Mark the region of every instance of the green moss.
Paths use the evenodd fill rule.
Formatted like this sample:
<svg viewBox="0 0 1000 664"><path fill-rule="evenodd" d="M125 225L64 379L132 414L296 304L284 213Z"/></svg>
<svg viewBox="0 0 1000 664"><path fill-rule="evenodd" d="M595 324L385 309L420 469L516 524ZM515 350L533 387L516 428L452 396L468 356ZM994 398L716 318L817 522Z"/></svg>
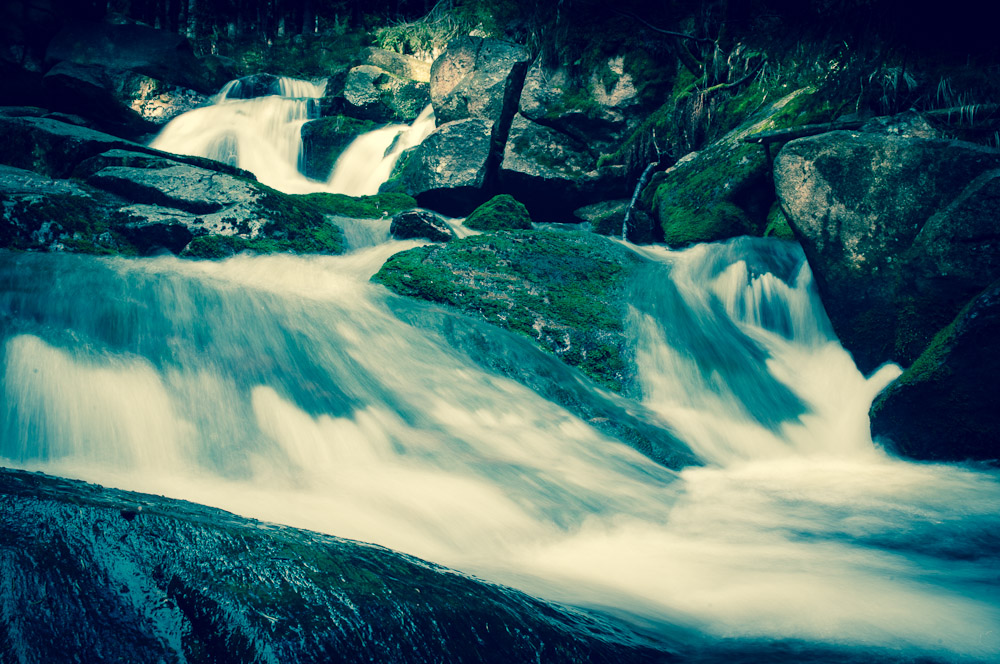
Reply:
<svg viewBox="0 0 1000 664"><path fill-rule="evenodd" d="M794 240L794 234L787 220L779 205L776 201L772 206L768 214L766 227L763 233L764 237L772 237L784 240Z"/></svg>
<svg viewBox="0 0 1000 664"><path fill-rule="evenodd" d="M661 206L665 244L672 247L681 247L700 242L711 242L750 233L751 224L743 210L731 203L722 202L710 207L695 209L682 206L671 207Z"/></svg>
<svg viewBox="0 0 1000 664"><path fill-rule="evenodd" d="M0 246L17 249L47 249L52 243L60 244L70 252L104 255L118 254L133 255L137 253L135 248L119 231L118 226L128 219L107 205L88 196L71 194L51 194L39 199L0 197L0 209L4 210L0 225Z"/></svg>
<svg viewBox="0 0 1000 664"><path fill-rule="evenodd" d="M342 194L326 193L315 193L297 196L297 199L314 207L322 213L354 218L364 218L375 219L393 215L397 213L417 206L416 200L410 196L400 193L381 193L376 195L353 197Z"/></svg>
<svg viewBox="0 0 1000 664"><path fill-rule="evenodd" d="M469 228L486 231L507 230L522 230L531 228L531 218L525 206L508 194L499 194L476 208L466 219L464 225Z"/></svg>
<svg viewBox="0 0 1000 664"><path fill-rule="evenodd" d="M536 231L510 231L467 237L442 246L425 246L392 256L372 279L400 294L443 304L533 339L539 347L559 357L609 388L621 392L629 378L625 356L623 288L626 280L640 261L634 254L612 242L589 233Z"/></svg>

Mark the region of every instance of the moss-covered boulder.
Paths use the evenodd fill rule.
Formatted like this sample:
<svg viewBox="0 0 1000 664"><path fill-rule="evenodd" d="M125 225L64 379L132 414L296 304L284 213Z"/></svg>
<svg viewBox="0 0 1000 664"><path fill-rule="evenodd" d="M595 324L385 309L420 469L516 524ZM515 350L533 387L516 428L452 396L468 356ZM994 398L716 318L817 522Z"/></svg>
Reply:
<svg viewBox="0 0 1000 664"><path fill-rule="evenodd" d="M140 251L133 241L133 234L124 229L128 216L118 211L122 200L79 182L67 180L57 180L26 170L0 165L0 247L24 250L61 251L101 254L136 254ZM181 247L190 239L190 232Z"/></svg>
<svg viewBox="0 0 1000 664"><path fill-rule="evenodd" d="M410 55L375 47L365 47L359 54L363 64L375 66L397 77L425 83L429 83L430 77L431 64Z"/></svg>
<svg viewBox="0 0 1000 664"><path fill-rule="evenodd" d="M339 105L345 114L353 117L380 122L409 122L415 119L430 101L429 84L425 82L406 79L392 74L376 66L365 64L350 69L344 79L342 91L337 95L342 101Z"/></svg>
<svg viewBox="0 0 1000 664"><path fill-rule="evenodd" d="M475 209L465 220L464 226L477 230L487 231L508 230L524 230L532 228L531 218L525 206L508 194L499 194Z"/></svg>
<svg viewBox="0 0 1000 664"><path fill-rule="evenodd" d="M891 359L906 365L913 363L933 338L974 295L1000 276L1000 257L995 238L1000 236L1000 151L973 144L878 133L837 131L789 142L775 159L775 185L780 202L809 260L834 329L863 372Z"/></svg>
<svg viewBox="0 0 1000 664"><path fill-rule="evenodd" d="M929 346L905 372L876 399L870 412L873 437L909 457L937 461L989 460L996 463L1000 458L1000 391L995 388L1000 369L1000 348L996 343L1000 335L1000 281L993 284L966 306L951 323L937 334Z"/></svg>
<svg viewBox="0 0 1000 664"><path fill-rule="evenodd" d="M538 600L512 589L490 584L381 547L244 518L216 509L151 495L127 492L16 470L0 469L0 604L8 611L4 620L4 653L30 653L35 661L232 662L481 662L486 654L497 661L596 662L655 662L670 656L664 644L647 640L609 619Z"/></svg>
<svg viewBox="0 0 1000 664"><path fill-rule="evenodd" d="M764 148L743 142L747 136L764 131L777 129L814 120L808 109L815 104L812 89L802 89L788 95L755 113L733 130L701 151L687 155L650 183L643 193L644 206L653 211L662 227L664 240L669 246L680 247L700 242L716 241L742 235L762 235L767 225L768 214L774 201L774 193L770 177L770 163Z"/></svg>
<svg viewBox="0 0 1000 664"><path fill-rule="evenodd" d="M442 246L425 246L398 254L389 259L373 279L400 294L447 305L462 312L531 338L539 346L613 391L624 391L632 377L624 331L625 306L622 292L629 277L642 262L634 253L600 236L583 232L533 231L512 231L470 236Z"/></svg>
<svg viewBox="0 0 1000 664"><path fill-rule="evenodd" d="M394 193L384 193L367 196L351 196L343 194L320 192L311 194L295 195L291 198L314 207L324 214L342 217L361 219L379 219L396 215L402 211L411 209L416 206L416 200L406 194Z"/></svg>
<svg viewBox="0 0 1000 664"><path fill-rule="evenodd" d="M380 127L381 123L370 120L357 119L342 114L305 122L301 128L303 163L303 171L306 176L315 180L328 181L337 159L356 137Z"/></svg>

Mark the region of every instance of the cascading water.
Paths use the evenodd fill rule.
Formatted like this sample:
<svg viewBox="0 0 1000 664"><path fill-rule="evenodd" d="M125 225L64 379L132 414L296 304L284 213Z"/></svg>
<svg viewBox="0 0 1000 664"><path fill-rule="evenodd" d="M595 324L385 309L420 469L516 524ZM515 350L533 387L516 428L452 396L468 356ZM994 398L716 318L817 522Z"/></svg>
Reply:
<svg viewBox="0 0 1000 664"><path fill-rule="evenodd" d="M709 465L674 474L518 384L484 370L436 333L406 325L391 313L392 296L367 280L390 254L416 244L393 241L340 257L241 256L219 263L160 258L136 260L0 253L0 463L221 506L239 513L378 543L552 599L617 613L648 631L687 629L711 639L795 639L869 651L931 657L935 661L995 660L1000 654L1000 595L996 573L1000 543L1000 483L994 471L898 461L872 445L865 426L868 402L896 369L863 378L829 331L799 248L787 243L743 240L673 252L645 248L649 273L633 287L630 324L646 406L667 420ZM496 329L496 344L511 337Z"/></svg>
<svg viewBox="0 0 1000 664"><path fill-rule="evenodd" d="M151 147L172 153L206 157L240 167L253 173L261 182L286 193L332 192L353 195L374 195L389 176L402 151L418 144L435 128L432 108L428 106L411 125L394 124L360 136L342 153L326 183L310 179L301 172L302 124L318 117L318 99L324 95L326 82L316 83L283 77L277 80L277 89L274 94L247 99L242 97L240 80L230 81L213 99L214 104L184 113L167 124L151 143Z"/></svg>

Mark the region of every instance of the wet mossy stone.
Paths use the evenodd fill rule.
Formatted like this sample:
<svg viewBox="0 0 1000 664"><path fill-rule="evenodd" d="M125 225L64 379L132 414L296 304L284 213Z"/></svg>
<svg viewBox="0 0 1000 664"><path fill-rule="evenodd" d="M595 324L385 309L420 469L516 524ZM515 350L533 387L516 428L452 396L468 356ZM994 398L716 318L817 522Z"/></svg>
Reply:
<svg viewBox="0 0 1000 664"><path fill-rule="evenodd" d="M399 193L383 193L367 196L351 196L335 193L319 192L315 193L293 196L294 199L314 207L324 214L361 219L378 219L394 215L402 211L416 207L416 201L413 197Z"/></svg>
<svg viewBox="0 0 1000 664"><path fill-rule="evenodd" d="M31 652L37 661L232 662L479 662L485 658L507 662L544 660L553 664L634 662L648 664L672 657L664 643L650 641L610 618L569 609L384 548L274 524L264 524L217 509L157 496L129 492L17 470L0 469L0 535L4 575L0 599L9 610L2 639L4 652Z"/></svg>
<svg viewBox="0 0 1000 664"><path fill-rule="evenodd" d="M1000 346L995 342L1000 336L1000 281L993 284L966 306L951 323L936 335L929 346L903 374L876 398L870 412L872 435L903 455L917 459L937 461L956 461L973 460L997 462L1000 457L1000 391L995 388L1000 369Z"/></svg>
<svg viewBox="0 0 1000 664"><path fill-rule="evenodd" d="M479 206L466 219L463 226L476 230L488 231L507 230L526 230L532 228L530 215L524 205L508 194L500 194Z"/></svg>
<svg viewBox="0 0 1000 664"><path fill-rule="evenodd" d="M617 199L604 201L579 208L574 211L574 217L582 222L589 223L593 232L606 236L621 237L623 228L626 210L629 204L629 199Z"/></svg>
<svg viewBox="0 0 1000 664"><path fill-rule="evenodd" d="M671 246L679 247L701 242L717 241L741 235L764 235L768 214L774 201L774 192L770 180L769 165L764 148L743 142L743 138L756 133L790 126L806 121L801 109L814 94L810 89L800 89L786 96L742 121L737 127L701 151L687 155L649 185L643 199L654 213L662 226L665 243Z"/></svg>
<svg viewBox="0 0 1000 664"><path fill-rule="evenodd" d="M301 130L304 170L305 175L310 178L322 181L328 180L338 157L357 137L381 126L378 122L354 118L343 115L337 115L304 123Z"/></svg>
<svg viewBox="0 0 1000 664"><path fill-rule="evenodd" d="M392 256L372 279L399 294L439 303L532 339L537 346L577 368L602 385L619 393L627 388L632 378L624 329L625 309L623 292L628 279L643 262L635 253L603 237L581 231L502 231L454 240L446 245L420 247Z"/></svg>
<svg viewBox="0 0 1000 664"><path fill-rule="evenodd" d="M434 242L447 242L455 237L454 233L439 215L427 210L413 209L398 213L393 217L390 227L390 234L397 239L427 239Z"/></svg>
<svg viewBox="0 0 1000 664"><path fill-rule="evenodd" d="M794 240L794 234L787 218L782 211L779 204L776 201L772 206L767 217L767 223L763 235L766 237L771 237L784 240Z"/></svg>

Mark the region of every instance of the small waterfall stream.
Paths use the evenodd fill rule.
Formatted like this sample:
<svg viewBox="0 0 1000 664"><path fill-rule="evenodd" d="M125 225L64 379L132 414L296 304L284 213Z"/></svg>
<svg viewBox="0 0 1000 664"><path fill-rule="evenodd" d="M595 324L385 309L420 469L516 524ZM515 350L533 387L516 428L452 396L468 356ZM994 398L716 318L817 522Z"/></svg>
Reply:
<svg viewBox="0 0 1000 664"><path fill-rule="evenodd" d="M995 472L895 460L873 445L864 426L868 402L894 369L864 378L830 333L797 246L765 240L741 240L676 252L644 248L657 279L642 279L630 297L633 333L647 405L710 463L674 474L515 382L487 372L434 332L405 325L392 314L389 294L366 280L389 255L416 243L393 241L340 257L241 256L219 263L162 258L131 260L62 255L3 254L0 263L0 461L5 464L216 505L239 513L381 544L546 597L615 613L655 631L681 625L714 638L794 639L881 652L988 661L1000 654L1000 608L996 571L1000 539L1000 483Z"/></svg>
<svg viewBox="0 0 1000 664"><path fill-rule="evenodd" d="M240 95L241 80L230 81L213 99L213 104L184 113L167 124L149 145L167 152L211 158L253 172L260 182L286 193L299 194L317 192L342 193L355 196L376 194L381 183L388 179L402 151L419 144L435 127L432 108L428 106L411 125L393 124L358 137L339 158L329 179L325 183L307 178L301 171L302 144L301 131L303 123L318 118L318 100L324 95L326 82L316 83L283 77L278 79L278 89L275 94L247 99Z"/></svg>

